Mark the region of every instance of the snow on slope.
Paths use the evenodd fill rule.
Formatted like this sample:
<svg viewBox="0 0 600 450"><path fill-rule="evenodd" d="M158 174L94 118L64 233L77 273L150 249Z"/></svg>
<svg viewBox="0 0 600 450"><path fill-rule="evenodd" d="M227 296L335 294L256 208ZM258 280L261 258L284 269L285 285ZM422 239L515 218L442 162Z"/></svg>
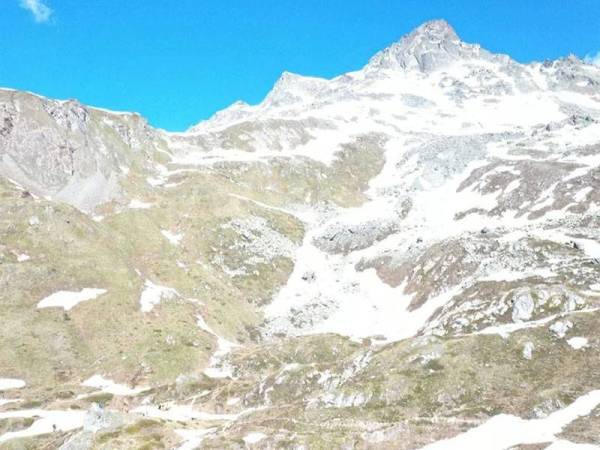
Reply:
<svg viewBox="0 0 600 450"><path fill-rule="evenodd" d="M17 431L10 431L0 435L0 443L18 438L22 438L52 433L58 431L69 431L82 427L86 415L86 411L70 410L72 411L45 410L33 409L31 410L23 410L0 412L0 419L23 418L32 418L36 420L27 428Z"/></svg>
<svg viewBox="0 0 600 450"><path fill-rule="evenodd" d="M61 307L67 311L71 309L81 302L92 300L108 292L104 289L88 288L84 288L80 292L64 291L59 291L41 300L37 306L38 308Z"/></svg>
<svg viewBox="0 0 600 450"><path fill-rule="evenodd" d="M338 333L358 340L372 336L378 344L404 339L422 332L437 332L438 312L455 307L453 301L478 283L514 285L529 280L561 280L567 259L583 267L572 284L589 292L600 290L593 271L600 256L600 233L572 228L569 222L600 211L598 188L600 117L600 70L573 58L525 65L461 41L446 23L438 21L426 24L372 58L364 68L329 80L284 73L264 101L257 105L237 103L185 133L156 132L166 147L151 147L162 156L160 162L153 160L152 150L144 146L145 170L119 159L108 167L142 181L142 193L133 188L123 204L141 214L159 214L164 202L148 203L142 199L158 199L162 192L185 183L185 175L200 172L226 174L230 167L248 170L275 161L291 171L309 160L308 168L336 167L343 173L330 182L344 182L355 174L345 171L343 151L358 141L383 154L384 162L379 174L371 178L361 205L343 208L330 199L318 202L307 196L303 203L285 202L286 189L261 198L263 185L241 182L248 196L227 192L228 196L269 211L288 214L301 221L306 233L299 249L286 235L268 231L264 217L226 217L219 227L245 236L253 261L270 265L275 258L293 259L295 265L287 281L264 308L264 336ZM490 435L501 436L490 444L499 446L552 441L552 448L571 445L555 437L562 427L598 404L597 390L545 419L526 420L504 414L465 434L437 444L432 448L463 448L487 446ZM510 257L491 260L449 282L434 272L434 263L453 265L438 254L418 266L417 260L439 242L444 253L455 243L469 254L471 242L490 234L494 243L510 248ZM573 306L515 323L484 322L481 328L455 336L502 335L555 322L567 329L565 315L595 312L575 294L561 291ZM165 420L234 422L241 414L209 412L173 402L158 406L146 402L134 411ZM221 337L198 315L197 326L217 339L217 348L204 372L215 384L224 383L235 374L228 354L240 345ZM526 265L519 252L523 240L567 250L567 257ZM175 289L146 280L139 298L141 313L151 312L161 301L180 297ZM435 273L430 279L423 277L416 289L404 278L380 272L399 261L412 263L411 272ZM96 374L83 385L118 395L136 395L144 388L129 388ZM38 307L56 306L68 309L87 299L82 293L59 292L41 301ZM194 246L193 233L183 236L169 227L160 233L183 257ZM86 206L102 181L91 177L92 188L79 190L77 179L62 194ZM216 256L211 262L221 281L238 281L248 274L242 268L224 266ZM565 341L573 355L584 356L592 352L593 338L573 337ZM369 398L361 392L350 397L330 397L325 403L338 407L362 405ZM181 430L184 449L200 444L210 430ZM244 439L249 446L273 436L249 429ZM20 434L48 430L49 418L37 412L43 421ZM440 285L419 300L432 280ZM6 388L22 386L14 380L0 380ZM144 147L127 142L127 151ZM118 118L103 117L108 125ZM468 255L478 263L482 255ZM234 242L228 250L240 250ZM266 198L278 199L272 206Z"/></svg>
<svg viewBox="0 0 600 450"><path fill-rule="evenodd" d="M95 388L99 389L104 392L119 396L131 396L136 395L149 389L144 387L138 388L131 388L127 386L117 383L100 375L94 375L82 383L82 386Z"/></svg>
<svg viewBox="0 0 600 450"><path fill-rule="evenodd" d="M329 165L336 159L342 144L374 132L386 137L385 164L380 174L371 180L367 202L358 208L294 213L306 217L308 230L302 246L296 253L294 270L289 280L266 308L267 334L334 332L357 338L380 335L386 342L414 335L436 309L462 290L460 286L451 287L418 309L409 311L411 296L404 293L403 286L391 287L380 280L373 269L358 270L360 262L401 249L411 249L416 242L431 243L485 229L526 227L566 213L550 210L556 199L556 188L584 175L600 165L597 155L577 155L569 150L596 143L600 134L600 96L595 88L600 82L600 69L570 58L551 63L522 65L503 55L494 55L474 44L463 43L446 22L433 20L373 57L363 69L327 80L284 73L264 101L255 107L240 102L184 133L175 133L164 136L173 150L172 163L180 167L220 163L266 161L276 157L309 158ZM584 165L567 173L541 194L533 192L527 201L519 197L536 181L525 177L528 161L544 164ZM316 244L327 236L345 233L344 228L353 229L356 247L349 252L329 252ZM586 201L592 190L571 187L574 206ZM485 187L482 182L495 176L514 177L506 186ZM481 181L466 188L464 184L476 172L492 165ZM410 199L410 211L405 219L397 217L404 200ZM535 220L521 212L528 208L541 214ZM232 132L242 144L231 148L229 138ZM535 157L514 150L538 151ZM539 276L551 273L546 269L537 269ZM594 241L584 243L594 253ZM165 170L161 174L167 177L177 171ZM600 207L591 202L588 210Z"/></svg>
<svg viewBox="0 0 600 450"><path fill-rule="evenodd" d="M493 417L483 424L453 438L436 442L423 448L423 450L455 450L474 449L503 450L521 444L530 444L554 442L558 441L556 435L567 425L579 417L589 415L594 408L600 404L600 391L596 390L584 395L565 408L557 411L542 419L525 420L515 416L501 414ZM579 448L574 444L568 444L563 442L559 448Z"/></svg>
<svg viewBox="0 0 600 450"><path fill-rule="evenodd" d="M0 378L0 391L2 391L12 389L16 389L24 387L26 385L25 381L19 379L5 378Z"/></svg>
<svg viewBox="0 0 600 450"><path fill-rule="evenodd" d="M149 280L145 280L144 288L140 296L140 308L142 312L147 313L153 310L155 306L159 304L164 299L171 299L177 297L178 293L175 289L161 285L155 284Z"/></svg>

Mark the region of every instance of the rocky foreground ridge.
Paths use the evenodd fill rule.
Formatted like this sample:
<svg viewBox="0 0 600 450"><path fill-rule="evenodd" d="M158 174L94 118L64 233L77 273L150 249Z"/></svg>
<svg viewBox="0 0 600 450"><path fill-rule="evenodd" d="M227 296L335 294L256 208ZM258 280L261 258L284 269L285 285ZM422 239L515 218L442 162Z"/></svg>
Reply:
<svg viewBox="0 0 600 450"><path fill-rule="evenodd" d="M0 449L222 448L477 449L599 448L600 437L600 69L574 57L525 65L462 41L445 21L427 23L376 55L362 69L328 80L285 73L258 106L239 102L180 134L154 129L138 114L113 112L0 88Z"/></svg>

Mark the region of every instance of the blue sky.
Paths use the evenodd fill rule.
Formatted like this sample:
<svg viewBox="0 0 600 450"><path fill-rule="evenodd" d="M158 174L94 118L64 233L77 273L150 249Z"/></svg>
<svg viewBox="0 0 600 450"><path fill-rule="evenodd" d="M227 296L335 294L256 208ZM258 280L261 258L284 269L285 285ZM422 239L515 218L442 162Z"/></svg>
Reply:
<svg viewBox="0 0 600 450"><path fill-rule="evenodd" d="M118 110L139 111L155 126L171 130L182 130L239 99L252 103L260 102L284 69L306 75L330 77L362 67L371 56L426 20L443 17L453 25L463 40L480 43L490 51L507 53L521 62L564 56L572 52L580 57L596 55L600 49L600 0L489 0L485 1L361 0L94 0L0 0L0 86L33 91L54 98L76 98L87 104Z"/></svg>

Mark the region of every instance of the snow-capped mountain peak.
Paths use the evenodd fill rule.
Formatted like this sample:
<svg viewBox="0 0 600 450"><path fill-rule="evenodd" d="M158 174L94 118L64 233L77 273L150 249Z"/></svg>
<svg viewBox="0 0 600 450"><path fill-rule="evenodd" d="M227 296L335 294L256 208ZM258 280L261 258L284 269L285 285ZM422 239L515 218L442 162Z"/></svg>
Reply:
<svg viewBox="0 0 600 450"><path fill-rule="evenodd" d="M462 42L452 27L445 20L433 20L422 25L387 48L379 52L372 58L367 66L369 70L390 69L417 70L423 72L430 72L445 66L457 59L474 57L479 55L481 48L477 45L472 45Z"/></svg>

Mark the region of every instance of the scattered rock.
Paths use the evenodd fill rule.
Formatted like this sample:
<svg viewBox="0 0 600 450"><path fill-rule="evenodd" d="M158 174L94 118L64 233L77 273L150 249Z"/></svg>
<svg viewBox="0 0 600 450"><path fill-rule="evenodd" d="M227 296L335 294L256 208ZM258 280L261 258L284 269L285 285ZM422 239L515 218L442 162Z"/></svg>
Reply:
<svg viewBox="0 0 600 450"><path fill-rule="evenodd" d="M316 279L316 274L312 271L306 271L302 276L302 280L306 281L307 282L314 282Z"/></svg>
<svg viewBox="0 0 600 450"><path fill-rule="evenodd" d="M564 311L569 312L574 311L584 306L585 304L585 300L579 296L575 294L570 292L566 292L566 300L564 304Z"/></svg>
<svg viewBox="0 0 600 450"><path fill-rule="evenodd" d="M520 322L528 320L532 317L533 311L534 313L535 303L533 297L528 289L523 289L518 291L513 295L512 300L513 305L512 318L514 322Z"/></svg>
<svg viewBox="0 0 600 450"><path fill-rule="evenodd" d="M58 450L88 450L92 448L93 443L94 433L90 431L82 431L73 435L60 446Z"/></svg>
<svg viewBox="0 0 600 450"><path fill-rule="evenodd" d="M102 406L97 403L93 403L90 408L84 420L84 425L83 427L84 431L88 431L95 432L102 429L114 429L120 427L124 421L120 413L112 410L107 410Z"/></svg>

